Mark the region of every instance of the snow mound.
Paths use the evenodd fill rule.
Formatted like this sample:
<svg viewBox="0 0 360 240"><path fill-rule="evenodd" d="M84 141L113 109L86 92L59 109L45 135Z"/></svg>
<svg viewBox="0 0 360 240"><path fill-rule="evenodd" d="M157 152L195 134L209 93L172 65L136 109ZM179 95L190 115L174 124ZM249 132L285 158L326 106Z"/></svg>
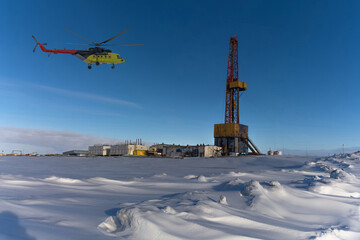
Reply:
<svg viewBox="0 0 360 240"><path fill-rule="evenodd" d="M218 203L228 205L226 198L226 196L222 195L221 194L219 201L218 199Z"/></svg>
<svg viewBox="0 0 360 240"><path fill-rule="evenodd" d="M203 226L205 222L211 223L207 218L211 219L215 217L227 214L222 210L222 206L226 206L226 197L221 204L209 199L206 192L194 191L181 194L172 195L159 200L148 200L131 207L120 209L115 216L110 216L98 225L99 230L107 234L112 234L119 237L130 236L135 239L154 239L154 235L158 239L188 239L191 235L194 240L205 237L214 238L210 236L220 236L221 232L208 226Z"/></svg>
<svg viewBox="0 0 360 240"><path fill-rule="evenodd" d="M50 176L52 177L45 178L44 181L51 182L59 183L64 184L83 184L84 182L84 181L77 179L65 178L54 176Z"/></svg>
<svg viewBox="0 0 360 240"><path fill-rule="evenodd" d="M321 158L317 160L307 164L306 167L311 168L319 173L320 176L316 176L305 178L303 182L308 184L308 190L325 195L338 196L348 198L360 198L360 181L359 177L360 163L360 150L359 152L348 154L342 154L334 155L329 157Z"/></svg>
<svg viewBox="0 0 360 240"><path fill-rule="evenodd" d="M121 236L126 236L132 232L136 231L140 224L141 225L146 225L146 221L141 215L138 208L134 207L130 207L132 208L126 208L118 211L116 215L117 216L111 216L109 217L104 221L98 225L98 229L104 233L108 235L110 234L112 235L117 232L121 232Z"/></svg>
<svg viewBox="0 0 360 240"><path fill-rule="evenodd" d="M234 179L230 181L226 184L227 187L232 188L243 184L244 182L241 178L237 178L235 179Z"/></svg>
<svg viewBox="0 0 360 240"><path fill-rule="evenodd" d="M208 178L203 175L199 175L199 176L191 174L189 175L184 176L185 179L192 180L197 180L199 182L208 182Z"/></svg>
<svg viewBox="0 0 360 240"><path fill-rule="evenodd" d="M319 193L323 194L336 196L356 198L360 198L360 191L359 193L360 186L360 182L358 178L354 175L345 171L342 169L335 169L330 172L330 176L328 178L324 177L319 181L313 181L309 190Z"/></svg>
<svg viewBox="0 0 360 240"><path fill-rule="evenodd" d="M350 231L347 226L339 228L331 227L326 230L319 233L315 236L310 239L319 240L351 240L351 239L355 240L360 239L360 232Z"/></svg>
<svg viewBox="0 0 360 240"><path fill-rule="evenodd" d="M222 174L223 176L230 177L241 177L247 175L247 173L241 172L236 172L232 171L226 174Z"/></svg>
<svg viewBox="0 0 360 240"><path fill-rule="evenodd" d="M184 176L185 179L194 179L199 177L196 175L191 174L189 175Z"/></svg>
<svg viewBox="0 0 360 240"><path fill-rule="evenodd" d="M330 172L330 178L335 179L345 180L345 181L354 183L359 181L358 180L353 174L345 172L343 169L336 169Z"/></svg>
<svg viewBox="0 0 360 240"><path fill-rule="evenodd" d="M198 178L197 176L197 181L202 182L207 182L208 181L206 177L202 175L201 174Z"/></svg>
<svg viewBox="0 0 360 240"><path fill-rule="evenodd" d="M105 221L100 224L99 224L98 228L109 233L115 232L118 228L118 221L116 217L112 216L109 216Z"/></svg>
<svg viewBox="0 0 360 240"><path fill-rule="evenodd" d="M270 189L275 190L275 189L279 189L281 188L281 184L277 181L273 181L265 182L260 183L260 182L255 180L251 180L246 182L240 178L236 178L234 179L229 181L221 184L215 187L214 189L220 191L239 191L242 197L243 196L253 196L261 194Z"/></svg>
<svg viewBox="0 0 360 240"><path fill-rule="evenodd" d="M166 213L172 214L176 214L177 213L172 207L168 206L167 206L163 208L163 211Z"/></svg>
<svg viewBox="0 0 360 240"><path fill-rule="evenodd" d="M155 174L151 177L158 178L166 177L168 175L166 173L163 173L159 174Z"/></svg>
<svg viewBox="0 0 360 240"><path fill-rule="evenodd" d="M87 180L87 182L98 184L111 184L122 185L126 185L136 183L136 181L124 181L111 179L100 177L95 177Z"/></svg>

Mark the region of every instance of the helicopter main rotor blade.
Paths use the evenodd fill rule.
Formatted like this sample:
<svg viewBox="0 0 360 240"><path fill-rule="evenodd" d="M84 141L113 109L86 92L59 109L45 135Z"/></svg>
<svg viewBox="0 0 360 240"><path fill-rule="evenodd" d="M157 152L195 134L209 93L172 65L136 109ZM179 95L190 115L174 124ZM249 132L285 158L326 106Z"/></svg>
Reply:
<svg viewBox="0 0 360 240"><path fill-rule="evenodd" d="M123 34L129 30L130 29L127 29L122 32L113 37L98 44L99 46L112 40Z"/></svg>
<svg viewBox="0 0 360 240"><path fill-rule="evenodd" d="M96 44L95 43L80 35L72 31L65 28L64 29L84 39L92 43L92 44Z"/></svg>
<svg viewBox="0 0 360 240"><path fill-rule="evenodd" d="M32 35L32 38L36 41L34 42L38 42L36 38Z"/></svg>
<svg viewBox="0 0 360 240"><path fill-rule="evenodd" d="M88 46L92 44L78 43L63 43L61 44L75 45L84 45Z"/></svg>
<svg viewBox="0 0 360 240"><path fill-rule="evenodd" d="M36 44L33 50L33 54L34 53L38 45L39 44Z"/></svg>
<svg viewBox="0 0 360 240"><path fill-rule="evenodd" d="M112 45L114 44L109 45L107 44L102 46L132 46L143 45L145 44L116 44Z"/></svg>

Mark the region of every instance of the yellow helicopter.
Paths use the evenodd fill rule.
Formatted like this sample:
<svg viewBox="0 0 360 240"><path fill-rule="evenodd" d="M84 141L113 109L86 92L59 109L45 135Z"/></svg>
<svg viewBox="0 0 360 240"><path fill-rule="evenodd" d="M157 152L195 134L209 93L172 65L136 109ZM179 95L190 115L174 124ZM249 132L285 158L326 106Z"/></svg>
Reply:
<svg viewBox="0 0 360 240"><path fill-rule="evenodd" d="M108 39L100 43L96 43L91 41L80 35L67 29L64 29L90 42L90 44L85 44L94 46L87 49L82 50L72 49L47 49L44 47L48 43L39 43L36 38L32 36L36 43L35 48L34 46L33 52L35 52L38 44L43 52L58 54L69 54L74 55L88 64L88 69L91 69L93 64L97 65L104 64L112 64L112 69L114 69L116 64L122 63L126 61L118 54L114 53L109 49L106 49L100 46L128 46L145 45L143 44L120 44L110 45L106 43L114 39L128 31L130 29L127 29L111 38Z"/></svg>

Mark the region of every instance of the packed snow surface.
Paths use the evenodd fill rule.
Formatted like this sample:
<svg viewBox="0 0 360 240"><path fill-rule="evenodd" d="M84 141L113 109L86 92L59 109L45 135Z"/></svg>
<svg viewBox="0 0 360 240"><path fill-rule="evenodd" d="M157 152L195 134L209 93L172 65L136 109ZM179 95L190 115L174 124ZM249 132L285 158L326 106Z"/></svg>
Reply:
<svg viewBox="0 0 360 240"><path fill-rule="evenodd" d="M360 152L351 154L337 155L329 157L250 156L222 158L189 158L181 159L118 157L79 158L75 157L0 157L0 240L55 240L74 239L78 240L137 239L312 239L322 240L343 239L360 239Z"/></svg>

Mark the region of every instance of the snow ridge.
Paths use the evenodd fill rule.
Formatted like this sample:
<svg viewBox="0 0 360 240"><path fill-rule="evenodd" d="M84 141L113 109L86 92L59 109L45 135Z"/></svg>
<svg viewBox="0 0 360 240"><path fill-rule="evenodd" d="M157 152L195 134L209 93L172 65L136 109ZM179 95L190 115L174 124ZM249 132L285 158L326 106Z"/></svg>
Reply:
<svg viewBox="0 0 360 240"><path fill-rule="evenodd" d="M360 196L360 184L356 170L360 167L360 152L347 155L336 155L329 157L316 159L297 168L266 172L266 176L278 177L279 180L266 180L261 174L256 180L252 174L232 172L209 176L201 175L197 176L190 174L183 178L189 181L210 184L211 188L206 190L181 193L139 203L132 206L120 209L115 216L110 216L98 226L101 231L110 233L114 236L127 237L138 239L159 239L236 239L240 238L245 239L315 239L319 240L332 239L360 239L359 209L360 201L353 201ZM285 175L305 176L302 180L288 181L288 176L281 177L281 172ZM224 232L221 226L228 226ZM109 227L105 225L109 223L113 223ZM341 195L341 199L334 198Z"/></svg>

